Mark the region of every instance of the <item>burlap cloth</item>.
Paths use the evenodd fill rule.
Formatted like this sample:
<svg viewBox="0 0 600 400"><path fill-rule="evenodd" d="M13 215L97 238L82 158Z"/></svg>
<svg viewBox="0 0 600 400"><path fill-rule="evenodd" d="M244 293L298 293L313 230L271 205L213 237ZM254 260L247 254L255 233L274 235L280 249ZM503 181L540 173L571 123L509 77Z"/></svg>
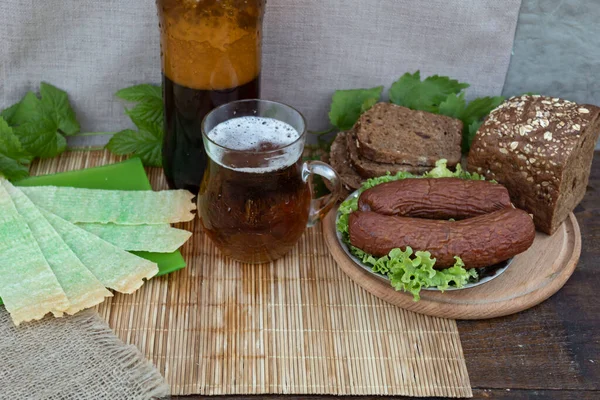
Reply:
<svg viewBox="0 0 600 400"><path fill-rule="evenodd" d="M95 311L86 311L73 316L59 319L49 318L15 327L4 307L0 307L0 399L13 400L22 399L35 400L40 399L91 400L140 399L163 398L169 395L169 387L153 365L148 362L135 346L125 344L116 337L106 323Z"/></svg>

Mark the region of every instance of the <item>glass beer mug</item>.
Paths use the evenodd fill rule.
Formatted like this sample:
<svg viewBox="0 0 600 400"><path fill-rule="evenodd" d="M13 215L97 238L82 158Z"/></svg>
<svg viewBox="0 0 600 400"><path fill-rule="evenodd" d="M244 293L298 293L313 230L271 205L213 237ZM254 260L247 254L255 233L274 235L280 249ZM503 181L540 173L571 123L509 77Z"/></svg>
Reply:
<svg viewBox="0 0 600 400"><path fill-rule="evenodd" d="M273 261L285 255L297 242L307 226L312 226L331 209L341 194L341 184L339 176L329 165L318 161L303 162L302 157L307 133L304 118L297 110L283 104L264 100L242 100L219 107L207 115L202 125L202 133L208 161L198 196L198 213L205 231L218 248L227 256L242 262L257 264ZM320 199L312 199L311 178L315 174L329 181L332 193Z"/></svg>
<svg viewBox="0 0 600 400"><path fill-rule="evenodd" d="M161 35L161 49L165 114L165 134L163 144L163 165L166 178L171 188L184 189L197 193L207 160L201 136L201 123L206 114L214 108L235 100L260 97L261 47L261 33L265 0L157 0L157 5Z"/></svg>

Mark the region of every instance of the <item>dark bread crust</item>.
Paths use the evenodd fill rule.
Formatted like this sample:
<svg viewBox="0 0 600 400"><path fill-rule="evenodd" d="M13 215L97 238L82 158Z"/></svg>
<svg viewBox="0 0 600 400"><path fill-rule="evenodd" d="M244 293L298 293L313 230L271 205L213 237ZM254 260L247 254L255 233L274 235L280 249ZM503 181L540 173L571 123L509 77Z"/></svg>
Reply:
<svg viewBox="0 0 600 400"><path fill-rule="evenodd" d="M360 188L364 180L352 167L349 160L346 142L346 133L343 132L338 133L331 146L329 158L329 163L336 171L340 176L342 181L342 185L346 192L348 194Z"/></svg>
<svg viewBox="0 0 600 400"><path fill-rule="evenodd" d="M354 128L357 136L357 148L361 157L380 163L397 164L405 164L424 167L433 167L438 159L446 159L449 166L454 166L461 161L462 121L453 118L421 111L416 111L389 103L378 103L368 111L362 114Z"/></svg>
<svg viewBox="0 0 600 400"><path fill-rule="evenodd" d="M389 173L393 175L400 171L407 172L417 175L421 175L428 171L433 167L422 167L403 164L392 164L375 162L361 157L358 152L356 135L354 131L349 131L346 135L348 153L352 167L364 178L370 178L383 176Z"/></svg>
<svg viewBox="0 0 600 400"><path fill-rule="evenodd" d="M358 209L362 211L372 211L380 214L419 218L447 220L451 219L460 220L479 216L512 206L507 189L501 185L486 181L467 180L456 178L428 178L424 179L407 179L381 184L365 191L359 196Z"/></svg>
<svg viewBox="0 0 600 400"><path fill-rule="evenodd" d="M511 98L490 113L480 128L473 142L468 160L468 170L477 172L506 186L515 205L533 214L537 229L548 234L553 234L585 195L595 146L600 134L600 108L590 105L582 105L560 99L541 96L521 96Z"/></svg>
<svg viewBox="0 0 600 400"><path fill-rule="evenodd" d="M349 232L352 245L379 258L386 255L394 248L405 250L408 245L415 251L429 251L436 260L435 268L444 268L453 266L455 262L454 256L460 256L467 268L477 268L493 265L526 251L533 243L535 236L535 228L531 217L524 211L512 208L506 208L495 212L459 221L433 220L381 215L377 213L357 211L349 214Z"/></svg>

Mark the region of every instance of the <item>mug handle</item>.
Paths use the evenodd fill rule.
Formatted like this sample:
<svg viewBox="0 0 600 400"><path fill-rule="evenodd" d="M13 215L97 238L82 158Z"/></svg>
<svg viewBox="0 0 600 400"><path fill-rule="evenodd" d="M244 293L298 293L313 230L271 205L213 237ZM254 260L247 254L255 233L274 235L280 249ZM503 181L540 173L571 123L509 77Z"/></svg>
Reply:
<svg viewBox="0 0 600 400"><path fill-rule="evenodd" d="M302 177L305 182L309 182L309 178L314 175L318 175L329 181L333 189L330 194L311 201L309 217L307 226L312 227L318 223L323 217L325 217L340 197L342 190L341 179L336 171L332 167L325 163L318 161L309 161L304 163L302 170Z"/></svg>

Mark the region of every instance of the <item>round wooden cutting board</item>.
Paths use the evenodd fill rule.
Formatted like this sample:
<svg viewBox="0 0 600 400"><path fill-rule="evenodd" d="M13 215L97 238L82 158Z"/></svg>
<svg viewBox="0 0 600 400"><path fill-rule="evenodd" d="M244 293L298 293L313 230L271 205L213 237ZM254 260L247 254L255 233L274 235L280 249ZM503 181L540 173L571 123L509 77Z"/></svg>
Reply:
<svg viewBox="0 0 600 400"><path fill-rule="evenodd" d="M323 221L323 231L327 245L337 263L348 276L367 291L384 300L399 307L415 312L438 317L456 319L484 319L504 316L522 311L541 303L559 290L573 273L581 254L581 238L579 226L575 217L572 213L555 234L550 236L538 232L534 243L530 249L514 258L513 262L505 272L490 282L468 289L443 292L421 290L421 301L415 302L411 294L395 291L389 284L361 268L345 253L338 241L335 230L336 210L332 210Z"/></svg>

